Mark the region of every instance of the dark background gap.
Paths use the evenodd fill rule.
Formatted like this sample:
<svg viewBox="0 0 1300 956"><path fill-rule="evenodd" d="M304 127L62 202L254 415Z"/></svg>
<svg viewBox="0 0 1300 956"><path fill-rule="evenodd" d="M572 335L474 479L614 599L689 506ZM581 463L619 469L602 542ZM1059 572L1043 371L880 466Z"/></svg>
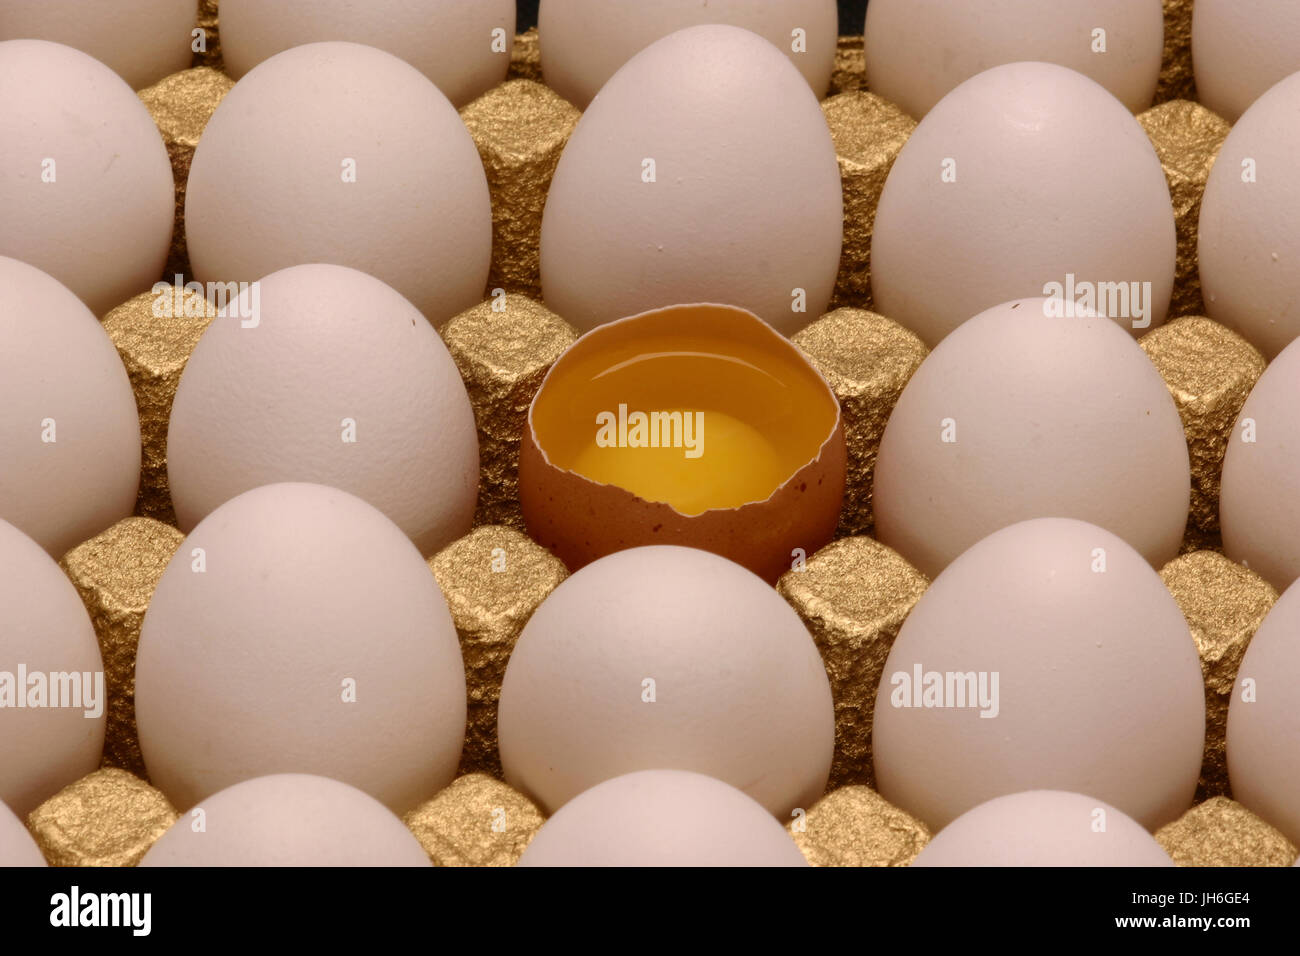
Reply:
<svg viewBox="0 0 1300 956"><path fill-rule="evenodd" d="M839 35L860 35L864 30L865 12L868 0L838 0L839 18ZM517 32L523 32L537 23L538 0L517 0ZM655 2L655 0L623 0L623 2Z"/></svg>

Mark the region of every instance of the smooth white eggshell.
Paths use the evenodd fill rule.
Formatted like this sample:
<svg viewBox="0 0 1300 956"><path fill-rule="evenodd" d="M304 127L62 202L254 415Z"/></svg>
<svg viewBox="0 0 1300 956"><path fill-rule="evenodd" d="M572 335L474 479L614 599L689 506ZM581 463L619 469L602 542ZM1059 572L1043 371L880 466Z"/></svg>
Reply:
<svg viewBox="0 0 1300 956"><path fill-rule="evenodd" d="M86 706L29 708L8 705L0 709L0 800L23 818L49 796L99 767L104 742L106 703L102 682L96 687L94 675L103 671L99 645L89 617L77 591L58 565L31 539L5 521L0 521L0 607L5 611L0 633L0 670L12 675L15 693L26 696L29 688L17 682L19 665L25 665L27 674L81 673L82 693L101 693L93 708L83 697Z"/></svg>
<svg viewBox="0 0 1300 956"><path fill-rule="evenodd" d="M603 780L641 769L672 768L710 774L741 789L784 821L795 807L810 807L826 786L834 743L834 716L829 683L818 649L797 615L772 587L741 566L709 552L673 546L649 546L620 551L593 562L566 579L533 613L513 650L501 690L498 737L505 779L551 811Z"/></svg>
<svg viewBox="0 0 1300 956"><path fill-rule="evenodd" d="M1172 859L1150 833L1130 817L1106 803L1083 794L1048 790L1035 790L998 797L969 810L938 833L910 865L921 867L971 867L994 866L1035 867L1087 866L1092 867L1119 867L1174 866Z"/></svg>
<svg viewBox="0 0 1300 956"><path fill-rule="evenodd" d="M84 304L57 280L26 263L0 256L0 435L0 517L23 530L56 558L132 512L137 497L141 460L140 434L136 403L128 375L109 336Z"/></svg>
<svg viewBox="0 0 1300 956"><path fill-rule="evenodd" d="M1300 68L1300 6L1289 0L1196 0L1192 25L1192 52L1198 100L1205 106L1234 123L1265 91Z"/></svg>
<svg viewBox="0 0 1300 956"><path fill-rule="evenodd" d="M1219 512L1225 553L1232 559L1248 566L1281 592L1300 576L1300 341L1290 345L1270 363L1248 397L1229 436L1223 464Z"/></svg>
<svg viewBox="0 0 1300 956"><path fill-rule="evenodd" d="M1099 527L1071 519L1045 518L1020 523L992 534L964 553L937 577L908 616L886 662L876 700L873 735L874 766L880 795L937 830L985 800L1026 789L1063 789L1097 796L1153 831L1190 807L1201 767L1205 722L1204 690L1197 650L1181 611L1156 572L1124 541ZM961 707L954 693L947 706L909 706L903 675L911 677L917 664L926 672L989 675L998 674L997 708Z"/></svg>
<svg viewBox="0 0 1300 956"><path fill-rule="evenodd" d="M209 325L185 368L172 408L168 436L168 477L180 529L187 531L221 503L251 488L279 481L308 481L340 487L372 503L403 529L426 556L470 530L479 483L477 437L473 411L457 367L437 333L400 294L373 277L342 266L314 264L288 268L259 280L259 318L250 320L251 295ZM355 442L344 442L344 420L355 422Z"/></svg>
<svg viewBox="0 0 1300 956"><path fill-rule="evenodd" d="M519 860L518 866L684 866L699 867L770 866L807 866L805 859L785 829L761 806L740 790L709 776L676 770L648 770L615 777L586 790L557 811L540 829Z"/></svg>
<svg viewBox="0 0 1300 956"><path fill-rule="evenodd" d="M0 800L0 867L38 867L47 865L39 847L22 821Z"/></svg>
<svg viewBox="0 0 1300 956"><path fill-rule="evenodd" d="M978 0L872 0L867 8L865 31L865 69L869 90L921 118L947 93L967 79L993 66L1020 61L1044 61L1067 67L1093 78L1135 113L1152 105L1162 62L1164 19L1160 0ZM1104 40L1104 53L1094 49ZM1104 29L1104 38L1093 34Z"/></svg>
<svg viewBox="0 0 1300 956"><path fill-rule="evenodd" d="M0 167L6 171L0 182L0 255L15 257L48 272L74 292L98 316L150 287L161 276L170 246L174 208L172 169L164 143L149 113L130 87L107 66L71 47L40 40L13 40L0 43Z"/></svg>
<svg viewBox="0 0 1300 956"><path fill-rule="evenodd" d="M678 31L644 49L618 70L581 118L561 156L547 197L540 238L541 281L547 305L581 330L658 307L688 302L714 302L745 307L782 332L790 333L825 311L837 275L843 222L839 170L827 124L816 97L787 58L768 41L736 26L706 25ZM654 160L654 182L643 181L646 160ZM797 289L803 289L805 311L796 312Z"/></svg>
<svg viewBox="0 0 1300 956"><path fill-rule="evenodd" d="M204 830L195 830L191 814L184 814L151 846L139 866L188 867L264 866L279 867L395 866L412 867L432 866L429 857L408 828L389 809L364 792L334 779L306 774L282 774L259 777L233 785L202 801Z"/></svg>
<svg viewBox="0 0 1300 956"><path fill-rule="evenodd" d="M1150 140L1136 119L1106 90L1078 72L1049 63L1026 62L994 67L960 84L925 116L900 153L887 178L875 217L871 256L871 280L876 310L913 330L931 347L971 314L1016 297L1046 295L1047 282L1065 283L1069 273L1079 282L1151 282L1147 318L1111 316L1135 334L1165 321L1173 285L1176 249L1174 215L1166 179ZM956 177L945 183L945 171Z"/></svg>
<svg viewBox="0 0 1300 956"><path fill-rule="evenodd" d="M375 47L403 58L430 79L459 108L506 78L515 32L516 5L514 0L366 0L365 4L349 0L223 0L220 9L220 35L225 68L237 80L267 58L297 45L324 41L349 41Z"/></svg>
<svg viewBox="0 0 1300 956"><path fill-rule="evenodd" d="M238 781L273 773L317 773L355 785L402 814L452 781L459 761L466 723L465 680L458 638L445 601L427 565L399 528L360 498L322 485L286 483L263 486L229 501L206 517L183 543L160 580L143 623L136 664L135 701L141 748L152 781L182 811Z"/></svg>
<svg viewBox="0 0 1300 956"><path fill-rule="evenodd" d="M1232 129L1217 156L1206 185L1198 224L1198 263L1207 315L1238 331L1270 360L1300 335L1300 237L1294 225L1300 214L1300 185L1295 174L1295 158L1300 148L1300 74L1279 83L1253 103Z"/></svg>
<svg viewBox="0 0 1300 956"><path fill-rule="evenodd" d="M970 319L938 345L909 381L889 418L879 449L874 478L873 501L877 537L932 577L966 548L997 529L1029 517L1066 516L1093 522L1124 538L1158 568L1177 554L1186 524L1190 495L1189 461L1181 419L1164 382L1141 348L1109 319L1083 316L1045 317L1043 298L1007 302Z"/></svg>
<svg viewBox="0 0 1300 956"><path fill-rule="evenodd" d="M197 0L5 0L0 5L0 40L32 38L65 44L86 53L108 66L137 91L175 72L188 68L192 59L192 33L197 21Z"/></svg>
<svg viewBox="0 0 1300 956"><path fill-rule="evenodd" d="M291 265L324 261L349 266L378 277L406 297L436 326L482 299L491 255L491 208L486 178L476 147L453 105L424 75L394 55L357 43L327 42L294 47L259 64L226 95L206 127L190 168L185 215L188 249L196 277L202 281L251 281Z"/></svg>
<svg viewBox="0 0 1300 956"><path fill-rule="evenodd" d="M538 17L541 64L545 83L582 110L597 93L623 64L649 44L679 29L706 24L727 24L747 29L769 40L793 62L818 98L826 94L833 69L838 36L838 12L835 0L768 0L759 4L748 0L656 0L652 3L617 0L541 0ZM795 51L795 30L802 30L802 51Z"/></svg>
<svg viewBox="0 0 1300 956"><path fill-rule="evenodd" d="M1226 737L1227 762L1233 797L1283 833L1294 843L1300 842L1300 652L1300 586L1288 587L1257 629L1242 660L1230 700Z"/></svg>

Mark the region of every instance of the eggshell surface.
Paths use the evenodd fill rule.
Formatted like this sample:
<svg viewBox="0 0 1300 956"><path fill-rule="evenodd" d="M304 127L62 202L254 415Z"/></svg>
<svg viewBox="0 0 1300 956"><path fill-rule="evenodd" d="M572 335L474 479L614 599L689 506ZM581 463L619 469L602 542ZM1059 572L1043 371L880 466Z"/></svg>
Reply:
<svg viewBox="0 0 1300 956"><path fill-rule="evenodd" d="M708 552L670 545L623 550L594 562L566 579L529 618L510 659L501 691L498 731L505 780L553 811L600 781L641 769L670 768L705 773L738 787L784 821L794 807L810 807L826 787L834 741L833 712L829 684L819 652L798 616L773 589L742 567Z"/></svg>
<svg viewBox="0 0 1300 956"><path fill-rule="evenodd" d="M0 181L0 254L28 262L62 282L99 317L160 279L169 250L174 210L172 169L164 143L149 113L127 83L94 58L71 47L42 40L18 39L0 43L0 167L7 171Z"/></svg>
<svg viewBox="0 0 1300 956"><path fill-rule="evenodd" d="M937 834L910 865L919 867L1004 866L1051 867L1074 866L1173 867L1173 861L1157 841L1142 826L1117 809L1084 794L1039 789L995 798L963 814Z"/></svg>
<svg viewBox="0 0 1300 956"><path fill-rule="evenodd" d="M1048 283L1130 283L1127 315L1108 308L1097 308L1136 334L1165 321L1173 286L1176 250L1174 215L1167 182L1151 142L1137 120L1106 90L1080 73L1052 63L1024 62L994 67L960 84L925 116L901 151L884 185L875 219L871 253L871 282L876 311L905 325L932 347L968 316L1016 297L1048 295Z"/></svg>
<svg viewBox="0 0 1300 956"><path fill-rule="evenodd" d="M876 535L931 578L968 547L999 528L1028 518L1060 516L1092 521L1123 537L1157 568L1176 556L1182 538L1190 500L1190 467L1181 419L1163 380L1142 349L1108 319L1094 316L1050 317L1043 313L1049 302L1040 298L1007 302L970 319L938 345L908 382L888 421L878 453L873 489Z"/></svg>
<svg viewBox="0 0 1300 956"><path fill-rule="evenodd" d="M610 779L578 795L545 823L519 859L518 866L807 866L806 861L788 833L764 808L740 791L712 777L676 770L646 770Z"/></svg>
<svg viewBox="0 0 1300 956"><path fill-rule="evenodd" d="M458 108L505 79L514 39L516 10L514 0L369 0L361 5L350 0L280 0L274 4L258 0L223 0L220 9L220 31L224 63L231 77L239 79L259 63L293 46L322 41L349 41L375 47L402 58L427 76Z"/></svg>
<svg viewBox="0 0 1300 956"><path fill-rule="evenodd" d="M818 97L825 95L832 73L838 36L838 15L834 0L767 0L758 4L747 0L657 0L653 3L627 3L620 0L543 0L539 8L539 34L542 72L547 85L583 110L621 65L650 44L675 31L700 24L726 24L745 28L768 40L791 60Z"/></svg>
<svg viewBox="0 0 1300 956"><path fill-rule="evenodd" d="M4 607L4 622L0 632L0 752L0 801L23 818L44 800L99 766L104 741L106 704L101 656L95 632L77 591L57 564L31 539L5 521L0 521L0 607ZM56 690L51 674L75 674L75 683L61 682ZM12 844L0 833L0 856Z"/></svg>
<svg viewBox="0 0 1300 956"><path fill-rule="evenodd" d="M478 444L473 412L460 373L442 341L413 305L379 280L344 266L313 264L284 269L259 281L258 315L253 318L251 292L210 324L187 364L173 404L168 434L168 476L180 529L187 531L222 502L254 487L279 481L308 481L342 488L370 502L403 529L426 556L469 531L478 492Z"/></svg>
<svg viewBox="0 0 1300 956"><path fill-rule="evenodd" d="M1269 88L1300 69L1300 8L1287 0L1196 0L1192 28L1192 51L1198 101L1233 124Z"/></svg>
<svg viewBox="0 0 1300 956"><path fill-rule="evenodd" d="M1300 187L1292 171L1300 140L1300 76L1291 76L1263 94L1235 124L1219 152L1207 182L1198 223L1198 262L1206 310L1208 316L1236 330L1271 360L1300 335L1300 282L1295 269L1300 260L1300 237L1293 226L1300 213Z"/></svg>
<svg viewBox="0 0 1300 956"><path fill-rule="evenodd" d="M141 749L152 780L181 811L242 780L273 773L317 773L357 786L399 814L449 784L456 772L465 733L466 705L465 678L457 636L445 601L422 557L397 526L359 498L321 485L286 483L264 486L234 498L205 518L183 543L160 580L142 626L134 683Z"/></svg>
<svg viewBox="0 0 1300 956"><path fill-rule="evenodd" d="M789 60L766 40L736 26L708 25L680 30L646 48L623 66L584 113L559 160L543 214L540 255L541 281L547 305L581 331L614 319L684 302L713 302L744 307L787 335L825 311L838 269L843 221L839 172L832 140L817 99Z"/></svg>
<svg viewBox="0 0 1300 956"><path fill-rule="evenodd" d="M978 0L972 3L949 0L873 0L867 7L865 34L866 75L869 89L919 118L924 116L942 97L965 80L991 67L1019 61L1044 61L1073 69L1097 81L1134 113L1149 107L1155 94L1163 52L1164 17L1161 0L1062 0L1046 4L1038 0Z"/></svg>
<svg viewBox="0 0 1300 956"><path fill-rule="evenodd" d="M1177 817L1191 805L1201 765L1205 726L1204 690L1197 650L1180 609L1157 574L1136 551L1104 529L1073 519L1047 518L1023 522L994 533L968 550L936 578L908 616L885 664L875 703L873 757L879 794L937 830L985 800L1029 789L1059 789L1092 794L1153 830Z"/></svg>
<svg viewBox="0 0 1300 956"><path fill-rule="evenodd" d="M304 774L281 774L254 778L229 787L202 801L204 830L195 830L191 815L183 815L148 851L139 865L149 867L305 866L310 867L339 866L432 866L431 861L409 829L388 808L360 790L330 778Z"/></svg>
<svg viewBox="0 0 1300 956"><path fill-rule="evenodd" d="M4 803L0 801L0 867L39 867L47 864L38 846L23 823Z"/></svg>
<svg viewBox="0 0 1300 956"><path fill-rule="evenodd" d="M192 30L196 25L197 0L6 0L0 7L0 40L32 38L61 43L87 53L113 70L136 91L191 65Z"/></svg>
<svg viewBox="0 0 1300 956"><path fill-rule="evenodd" d="M85 305L57 280L26 263L0 255L0 433L0 518L17 526L56 558L129 514L135 506L141 465L140 430L135 399L128 376L110 339Z"/></svg>
<svg viewBox="0 0 1300 956"><path fill-rule="evenodd" d="M1226 739L1228 768L1234 798L1286 835L1292 843L1300 842L1300 753L1296 752L1300 733L1300 622L1300 589L1293 585L1285 591L1256 631L1240 665L1229 708Z"/></svg>
<svg viewBox="0 0 1300 956"><path fill-rule="evenodd" d="M207 125L193 159L187 189L185 216L188 248L196 277L203 282L251 281L291 265L321 262L350 266L375 276L402 293L436 326L479 301L484 294L491 254L491 210L486 178L476 147L453 105L415 68L391 54L355 43L327 42L294 47L259 64L227 94Z"/></svg>

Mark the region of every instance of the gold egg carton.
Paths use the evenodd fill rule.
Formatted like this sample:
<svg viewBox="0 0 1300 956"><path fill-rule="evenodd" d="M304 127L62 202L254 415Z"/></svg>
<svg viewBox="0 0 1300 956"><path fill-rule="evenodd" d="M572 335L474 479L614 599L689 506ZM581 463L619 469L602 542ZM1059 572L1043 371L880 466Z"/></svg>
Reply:
<svg viewBox="0 0 1300 956"><path fill-rule="evenodd" d="M514 642L534 609L567 575L565 567L524 533L516 489L520 437L530 401L550 366L578 334L540 301L539 234L546 193L562 149L581 114L541 82L536 29L516 37L508 79L460 111L484 162L493 204L493 260L486 300L447 323L442 335L465 380L480 434L481 476L474 530L428 559L460 634L468 685L468 731L458 779L404 819L438 865L513 865L545 818L534 803L502 782L495 730L501 683ZM787 827L811 864L825 866L906 866L931 838L925 826L872 790L871 725L877 686L892 642L929 581L895 552L872 539L871 485L876 453L890 411L928 350L914 334L870 310L869 257L874 211L890 167L917 123L865 88L862 37L842 37L824 111L836 147L844 192L845 232L840 270L830 311L793 337L831 384L842 406L848 447L848 488L836 538L776 585L807 625L824 657L836 706L836 750L827 794ZM1139 115L1166 172L1177 218L1178 256L1172 319L1139 341L1171 390L1186 430L1193 473L1192 503L1182 553L1160 572L1185 614L1202 660L1207 710L1206 751L1194 807L1155 835L1178 864L1198 866L1291 865L1298 851L1282 834L1230 798L1224 744L1228 700L1245 647L1278 595L1261 577L1222 555L1218 535L1219 476L1228 434L1266 362L1238 335L1204 317L1196 264L1196 225L1206 178L1230 126L1195 102L1190 57L1191 0L1166 0L1166 49L1156 106ZM182 541L169 499L166 470L166 426L181 371L213 313L199 296L187 293L187 314L160 322L151 313L152 293L142 292L102 320L128 369L140 411L144 455L137 513L70 551L61 562L87 606L101 645L109 697L103 767L53 795L27 821L50 864L130 867L179 815L147 778L133 720L134 659L141 623L162 572ZM164 136L177 179L176 234L167 274L188 274L182 217L188 167L205 124L233 82L222 73L215 0L203 0L199 22L209 33L208 49L187 69L140 92Z"/></svg>

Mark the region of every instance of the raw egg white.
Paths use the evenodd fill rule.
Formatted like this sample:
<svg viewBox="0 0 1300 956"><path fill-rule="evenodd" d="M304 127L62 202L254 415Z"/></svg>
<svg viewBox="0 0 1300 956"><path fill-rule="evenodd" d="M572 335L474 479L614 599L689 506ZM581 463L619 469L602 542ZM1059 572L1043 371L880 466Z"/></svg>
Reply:
<svg viewBox="0 0 1300 956"><path fill-rule="evenodd" d="M825 311L838 269L842 228L842 193L834 148L819 101L787 58L766 40L737 26L709 25L680 30L646 48L622 66L583 115L559 160L544 210L540 254L541 281L547 305L580 330L655 308L683 303L712 302L746 307L783 333L791 333Z"/></svg>
<svg viewBox="0 0 1300 956"><path fill-rule="evenodd" d="M229 74L237 80L261 62L294 46L323 41L349 41L375 47L403 58L432 81L458 108L506 78L515 31L516 5L514 0L366 0L365 4L347 0L221 0L220 33L224 64Z"/></svg>
<svg viewBox="0 0 1300 956"><path fill-rule="evenodd" d="M621 551L598 560L567 578L537 609L527 623L510 658L501 691L498 732L505 779L551 812L600 781L639 769L670 768L706 773L740 788L784 822L795 807L810 807L826 787L834 742L834 719L829 683L818 649L797 615L773 588L739 565L703 550L655 545Z"/></svg>
<svg viewBox="0 0 1300 956"><path fill-rule="evenodd" d="M886 180L876 215L871 253L872 287L876 310L908 327L932 347L969 315L1017 297L1048 295L1048 282L1080 289L1124 282L1127 302L1120 311L1097 306L1136 335L1165 321L1173 286L1176 250L1174 216L1166 179L1150 140L1133 115L1100 85L1073 70L1047 63L1027 62L994 67L960 84L925 116L900 153Z"/></svg>
<svg viewBox="0 0 1300 956"><path fill-rule="evenodd" d="M96 59L71 47L40 40L19 39L0 43L0 167L6 171L0 180L0 255L21 259L49 273L73 291L98 316L150 287L161 276L169 249L174 211L172 168L163 140L143 103L120 77Z"/></svg>
<svg viewBox="0 0 1300 956"><path fill-rule="evenodd" d="M534 837L516 865L527 867L586 866L683 866L698 867L769 866L807 866L806 860L783 827L761 806L744 793L712 777L678 770L647 770L612 778L578 795L548 820Z"/></svg>
<svg viewBox="0 0 1300 956"><path fill-rule="evenodd" d="M135 672L136 713L141 747L151 780L182 811L240 780L277 772L317 773L353 784L401 814L434 794L454 778L465 734L467 692L458 638L445 601L426 563L401 530L373 507L343 491L319 485L286 483L264 486L234 498L207 516L183 542L158 584L142 626Z"/></svg>
<svg viewBox="0 0 1300 956"><path fill-rule="evenodd" d="M944 95L967 79L987 69L1016 61L1045 61L1074 69L1098 82L1135 113L1152 105L1162 61L1164 20L1161 0L977 0L871 0L866 13L865 42L866 77L871 91L898 105L914 117L923 117Z"/></svg>
<svg viewBox="0 0 1300 956"><path fill-rule="evenodd" d="M910 865L922 867L984 867L989 866L1052 867L1075 866L1167 867L1175 865L1161 845L1137 822L1108 804L1083 794L1046 790L1035 790L995 798L963 814L938 833Z"/></svg>
<svg viewBox="0 0 1300 956"><path fill-rule="evenodd" d="M826 93L833 69L838 35L838 13L835 0L766 0L760 4L747 0L656 0L652 3L617 0L541 0L538 22L542 71L545 83L582 110L620 67L646 46L677 30L696 25L727 24L745 28L767 39L790 59L819 98Z"/></svg>
<svg viewBox="0 0 1300 956"><path fill-rule="evenodd" d="M202 802L204 830L193 827L193 814L184 814L152 846L138 865L146 867L219 867L242 866L292 867L379 866L423 867L432 865L424 849L398 817L372 797L354 787L326 777L303 774L279 774L247 780L220 791Z"/></svg>
<svg viewBox="0 0 1300 956"><path fill-rule="evenodd" d="M451 102L415 68L389 53L355 43L327 42L294 47L259 64L226 95L206 127L192 163L187 189L185 219L189 254L197 278L204 282L251 281L288 266L316 262L344 264L378 277L406 297L436 326L482 299L491 253L491 208L486 178L476 147Z"/></svg>
<svg viewBox="0 0 1300 956"><path fill-rule="evenodd" d="M378 279L342 266L316 264L291 267L259 280L257 317L251 319L252 292L209 325L185 368L172 408L168 434L168 477L180 529L187 531L221 503L254 487L279 481L307 481L336 486L357 495L387 514L427 556L470 530L477 496L478 454L474 416L461 376L443 342L414 306Z"/></svg>
<svg viewBox="0 0 1300 956"><path fill-rule="evenodd" d="M1026 789L1056 788L1095 795L1152 830L1178 817L1191 805L1201 765L1205 726L1204 689L1197 650L1183 615L1155 570L1121 539L1099 527L1071 519L1045 518L1019 523L992 534L964 553L935 579L905 621L887 659L875 701L873 755L879 793L937 830L985 800Z"/></svg>

